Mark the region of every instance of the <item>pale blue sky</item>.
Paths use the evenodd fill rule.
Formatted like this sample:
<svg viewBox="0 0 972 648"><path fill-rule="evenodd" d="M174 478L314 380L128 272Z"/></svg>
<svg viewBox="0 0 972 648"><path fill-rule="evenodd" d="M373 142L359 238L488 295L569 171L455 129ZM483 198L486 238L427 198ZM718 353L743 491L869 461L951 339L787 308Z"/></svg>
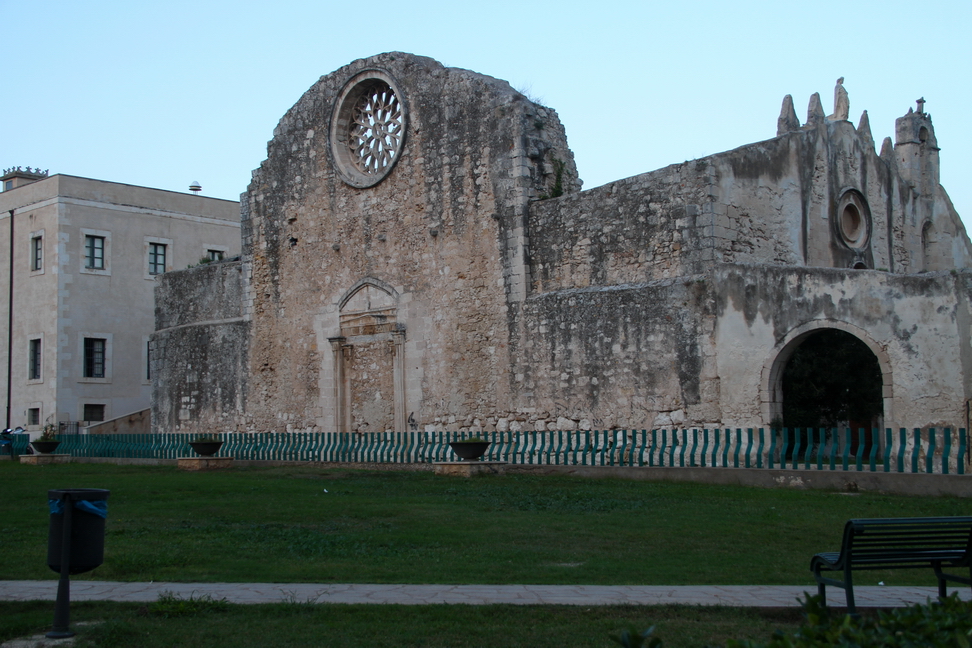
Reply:
<svg viewBox="0 0 972 648"><path fill-rule="evenodd" d="M585 188L773 137L783 96L791 93L802 122L811 93L819 91L829 114L835 79L845 76L854 124L866 108L877 145L894 131L894 121L924 96L941 146L942 182L965 220L972 224L972 130L967 119L972 102L972 1L797 2L541 2L497 0L474 4L442 1L382 2L213 1L148 3L93 0L87 2L0 0L4 70L0 78L0 168L31 165L62 173L181 191L198 179L205 195L236 200L263 159L276 122L318 78L357 58L387 51L407 51L508 81L559 112Z"/></svg>

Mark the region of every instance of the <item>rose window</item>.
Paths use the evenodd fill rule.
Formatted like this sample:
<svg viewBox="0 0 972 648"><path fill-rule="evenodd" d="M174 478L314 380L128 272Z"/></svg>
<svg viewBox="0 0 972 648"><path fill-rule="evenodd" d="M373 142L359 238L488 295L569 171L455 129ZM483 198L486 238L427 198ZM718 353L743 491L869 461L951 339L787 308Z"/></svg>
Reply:
<svg viewBox="0 0 972 648"><path fill-rule="evenodd" d="M347 83L336 102L331 124L331 149L337 169L344 180L355 187L363 188L378 184L391 170L402 152L406 128L406 111L401 95L390 76L380 70L370 70L359 74Z"/></svg>
<svg viewBox="0 0 972 648"><path fill-rule="evenodd" d="M352 121L348 144L351 151L351 161L360 172L369 175L375 175L385 170L391 163L400 147L403 128L403 112L394 91L384 82L376 82L358 100L352 111Z"/></svg>

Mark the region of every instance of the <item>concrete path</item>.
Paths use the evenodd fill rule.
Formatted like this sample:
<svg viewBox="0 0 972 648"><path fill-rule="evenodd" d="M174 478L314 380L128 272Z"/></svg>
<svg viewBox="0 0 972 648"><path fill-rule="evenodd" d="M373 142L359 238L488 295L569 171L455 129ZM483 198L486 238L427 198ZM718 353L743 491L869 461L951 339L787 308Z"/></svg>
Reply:
<svg viewBox="0 0 972 648"><path fill-rule="evenodd" d="M152 602L165 592L184 598L206 596L244 604L281 602L348 603L420 605L427 604L491 604L606 605L617 604L650 605L677 604L752 607L798 607L804 592L815 593L815 586L606 586L584 585L447 585L369 584L245 583L131 583L100 581L72 580L71 601L104 600L124 602ZM909 587L859 586L854 588L857 607L898 607L937 598L937 590L932 587ZM0 601L56 600L57 580L44 581L0 581ZM845 607L844 591L830 586L827 591L829 606ZM969 587L959 587L948 591L958 591L964 600L972 598Z"/></svg>

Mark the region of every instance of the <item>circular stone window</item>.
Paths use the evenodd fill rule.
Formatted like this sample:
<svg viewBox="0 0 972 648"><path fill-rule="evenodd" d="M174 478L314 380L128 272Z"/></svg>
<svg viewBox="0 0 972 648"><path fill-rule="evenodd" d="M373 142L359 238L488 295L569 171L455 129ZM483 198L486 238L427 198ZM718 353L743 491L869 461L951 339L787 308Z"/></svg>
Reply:
<svg viewBox="0 0 972 648"><path fill-rule="evenodd" d="M866 202L861 194L853 190L844 193L838 205L836 220L837 229L841 239L847 246L856 249L860 249L866 246L869 240L870 228L870 213Z"/></svg>
<svg viewBox="0 0 972 648"><path fill-rule="evenodd" d="M347 83L337 99L331 119L330 132L331 149L335 165L343 180L354 187L363 188L375 185L387 176L397 161L403 148L406 125L406 112L402 96L392 78L385 73L377 70L369 70L358 74Z"/></svg>

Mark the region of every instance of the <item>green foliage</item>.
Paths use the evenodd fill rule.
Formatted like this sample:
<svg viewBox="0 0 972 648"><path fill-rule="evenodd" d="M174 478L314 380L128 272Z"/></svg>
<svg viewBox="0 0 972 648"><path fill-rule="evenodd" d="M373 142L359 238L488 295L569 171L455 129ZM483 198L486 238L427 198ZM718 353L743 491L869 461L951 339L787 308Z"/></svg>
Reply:
<svg viewBox="0 0 972 648"><path fill-rule="evenodd" d="M227 612L230 605L224 598L215 599L208 595L204 595L197 597L191 595L188 599L180 597L169 592L164 592L158 596L158 600L150 605L148 609L151 614L167 619L172 618L191 616L215 612Z"/></svg>
<svg viewBox="0 0 972 648"><path fill-rule="evenodd" d="M624 628L645 628L647 617L657 624L656 634L666 637L665 648L698 648L705 645L722 645L730 638L765 638L778 628L796 629L800 621L799 609L780 610L681 605L642 606L630 605L586 606L574 605L431 605L319 604L293 601L252 605L228 604L226 611L166 617L150 612L148 604L95 601L72 601L71 629L78 633L74 648L229 648L304 648L311 645L339 648L420 646L424 648L480 648L487 645L508 648L603 648L616 645L607 636ZM0 600L0 644L11 639L44 633L51 628L53 601L10 602ZM634 641L641 639L634 629Z"/></svg>
<svg viewBox="0 0 972 648"><path fill-rule="evenodd" d="M638 632L636 626L632 625L622 631L619 635L611 634L610 638L615 642L624 648L661 648L662 642L659 638L651 636L655 629L655 625L641 632Z"/></svg>
<svg viewBox="0 0 972 648"><path fill-rule="evenodd" d="M878 646L885 648L909 648L918 646L932 648L969 648L972 635L972 603L961 601L956 592L941 601L878 612L877 618L855 618L849 615L838 616L822 605L819 596L808 596L803 605L807 621L795 632L776 632L770 641L765 643L743 640L729 640L726 648L821 648L833 646L852 648Z"/></svg>
<svg viewBox="0 0 972 648"><path fill-rule="evenodd" d="M833 427L844 421L869 421L883 412L882 377L877 359L867 346L850 334L839 330L822 330L807 337L794 352L787 363L782 380L783 402L783 423L788 428Z"/></svg>
<svg viewBox="0 0 972 648"><path fill-rule="evenodd" d="M554 184L549 194L543 194L539 196L540 200L559 197L564 194L563 181L563 177L566 166L564 162L554 157L552 159L555 175L555 179Z"/></svg>

